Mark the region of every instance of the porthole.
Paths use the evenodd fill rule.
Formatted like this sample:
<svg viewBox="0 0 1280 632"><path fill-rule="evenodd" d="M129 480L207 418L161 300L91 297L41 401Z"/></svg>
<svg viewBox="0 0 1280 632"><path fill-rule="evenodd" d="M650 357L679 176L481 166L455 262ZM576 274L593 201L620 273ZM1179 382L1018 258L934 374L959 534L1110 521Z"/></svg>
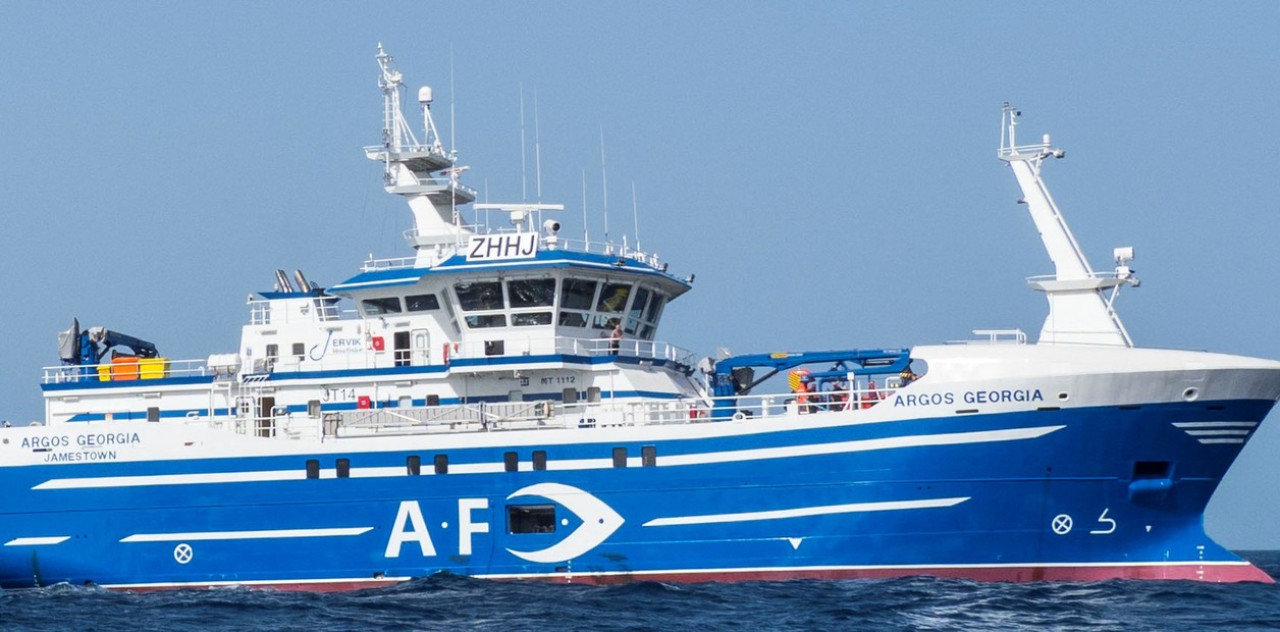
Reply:
<svg viewBox="0 0 1280 632"><path fill-rule="evenodd" d="M1183 391L1182 395L1185 401L1190 402L1194 401L1198 399L1199 393L1198 389L1194 387L1188 387Z"/></svg>
<svg viewBox="0 0 1280 632"><path fill-rule="evenodd" d="M1059 392L1057 396L1060 401L1065 401L1069 400L1070 395L1066 392Z"/></svg>

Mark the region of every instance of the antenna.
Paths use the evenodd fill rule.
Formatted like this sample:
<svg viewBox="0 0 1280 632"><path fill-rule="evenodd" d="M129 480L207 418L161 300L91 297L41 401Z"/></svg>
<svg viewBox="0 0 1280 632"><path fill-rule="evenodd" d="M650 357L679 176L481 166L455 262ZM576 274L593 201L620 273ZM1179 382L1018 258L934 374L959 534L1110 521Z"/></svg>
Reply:
<svg viewBox="0 0 1280 632"><path fill-rule="evenodd" d="M634 180L632 183L633 213L635 244L636 251L641 251L638 224L638 208L636 198L636 188Z"/></svg>
<svg viewBox="0 0 1280 632"><path fill-rule="evenodd" d="M535 166L536 188L537 199L540 203L542 199L541 184L540 157L540 145L539 116L537 90L536 85L534 88L534 106L535 128Z"/></svg>
<svg viewBox="0 0 1280 632"><path fill-rule="evenodd" d="M456 153L455 116L455 105L454 76L454 53L452 43L450 46L450 78L449 85L450 107L450 156L456 159Z"/></svg>
<svg viewBox="0 0 1280 632"><path fill-rule="evenodd" d="M520 108L520 119L521 161L522 201L527 201L527 170L526 166L525 125L523 90L523 84L519 84Z"/></svg>
<svg viewBox="0 0 1280 632"><path fill-rule="evenodd" d="M534 108L535 130L535 173L537 202L541 203L542 199L541 182L540 157L540 146L539 117L537 91L536 84L534 87ZM541 224L541 216L539 211L533 225L537 226Z"/></svg>
<svg viewBox="0 0 1280 632"><path fill-rule="evenodd" d="M582 171L582 203L583 217L584 239L584 249L589 251L589 230L588 225L587 202L586 180L585 175L585 167Z"/></svg>
<svg viewBox="0 0 1280 632"><path fill-rule="evenodd" d="M608 232L607 177L603 127L601 124L600 129L601 163L602 179L603 205L604 229L604 239L607 249L608 241Z"/></svg>

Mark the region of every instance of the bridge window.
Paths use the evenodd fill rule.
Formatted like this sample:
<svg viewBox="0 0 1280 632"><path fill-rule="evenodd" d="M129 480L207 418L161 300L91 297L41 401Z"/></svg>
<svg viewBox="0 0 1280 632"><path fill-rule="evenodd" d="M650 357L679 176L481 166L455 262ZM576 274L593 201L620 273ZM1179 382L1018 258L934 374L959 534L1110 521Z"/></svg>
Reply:
<svg viewBox="0 0 1280 632"><path fill-rule="evenodd" d="M531 313L520 313L512 314L512 322L513 326L549 325L552 320L551 312L535 312Z"/></svg>
<svg viewBox="0 0 1280 632"><path fill-rule="evenodd" d="M660 316L666 299L665 295L655 294L644 313L643 319L648 322L652 323L656 323Z"/></svg>
<svg viewBox="0 0 1280 632"><path fill-rule="evenodd" d="M548 307L553 305L555 297L555 279L525 279L511 280L507 282L507 291L511 308Z"/></svg>
<svg viewBox="0 0 1280 632"><path fill-rule="evenodd" d="M622 312L626 304L631 292L631 285L619 283L605 284L596 307L597 312L614 314Z"/></svg>
<svg viewBox="0 0 1280 632"><path fill-rule="evenodd" d="M560 326L573 327L585 327L587 324L587 314L579 312L561 311L559 315L559 319L558 323Z"/></svg>
<svg viewBox="0 0 1280 632"><path fill-rule="evenodd" d="M538 533L551 533L555 531L555 505L507 505L508 533L515 534Z"/></svg>
<svg viewBox="0 0 1280 632"><path fill-rule="evenodd" d="M625 332L631 334L635 334L645 307L650 298L651 294L649 290L642 288L637 288L634 299L632 302L624 328Z"/></svg>
<svg viewBox="0 0 1280 632"><path fill-rule="evenodd" d="M487 315L478 315L466 316L465 320L469 328L477 329L481 328L502 327L506 327L506 320L504 314L489 314Z"/></svg>
<svg viewBox="0 0 1280 632"><path fill-rule="evenodd" d="M563 283L561 298L561 307L569 309L589 310L593 302L598 283L592 280L566 278Z"/></svg>
<svg viewBox="0 0 1280 632"><path fill-rule="evenodd" d="M382 298L365 299L361 302L366 315L376 315L398 313L402 311L399 297L386 297Z"/></svg>
<svg viewBox="0 0 1280 632"><path fill-rule="evenodd" d="M407 311L412 312L430 311L439 309L440 305L437 297L433 294L426 294L424 295L414 295L406 296L405 300Z"/></svg>
<svg viewBox="0 0 1280 632"><path fill-rule="evenodd" d="M501 284L497 281L487 282L458 283L454 285L461 309L467 311L495 310L504 308L504 304Z"/></svg>

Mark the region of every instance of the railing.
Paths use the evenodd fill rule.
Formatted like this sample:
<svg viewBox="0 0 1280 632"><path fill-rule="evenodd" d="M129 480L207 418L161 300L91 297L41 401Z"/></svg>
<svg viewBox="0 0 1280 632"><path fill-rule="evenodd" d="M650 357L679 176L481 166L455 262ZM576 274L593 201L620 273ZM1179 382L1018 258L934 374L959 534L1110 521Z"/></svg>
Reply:
<svg viewBox="0 0 1280 632"><path fill-rule="evenodd" d="M446 433L492 432L516 430L623 427L745 421L751 419L804 418L809 415L836 413L860 415L891 398L897 389L896 385L880 389L866 388L803 394L788 393L703 399L692 397L662 400L582 402L568 404L548 400L527 402L482 402L430 407L396 408L326 412L319 420L300 413L267 420L258 419L220 420L213 425L240 433L274 437L322 436L336 438L388 434L404 435Z"/></svg>
<svg viewBox="0 0 1280 632"><path fill-rule="evenodd" d="M43 384L55 384L79 382L117 382L133 385L143 385L152 380L165 378L208 375L216 373L208 367L206 360L166 360L160 370L156 372L132 363L126 365L107 363L92 365L69 365L44 367L42 379Z"/></svg>
<svg viewBox="0 0 1280 632"><path fill-rule="evenodd" d="M286 299L291 300L308 300L311 304L294 304L286 303L273 305L271 300L252 299L247 302L250 307L250 323L254 325L281 324L292 322L324 322L342 319L337 304L331 299L308 298L306 299Z"/></svg>
<svg viewBox="0 0 1280 632"><path fill-rule="evenodd" d="M513 357L536 355L558 354L588 356L618 355L646 359L673 361L688 366L694 366L698 358L696 353L666 342L634 339L624 339L617 341L616 353L613 341L606 338L575 338L556 336L513 338L503 339L503 353L490 353L493 348L484 340L474 340L458 343L456 349L451 345L450 359L497 357Z"/></svg>
<svg viewBox="0 0 1280 632"><path fill-rule="evenodd" d="M611 256L637 261L658 269L664 269L659 257L656 253L647 253L632 247L625 243L601 242L568 239L558 236L543 236L540 240L540 249L551 251L572 251ZM416 264L416 257L381 258L377 259L370 257L360 266L363 272L410 268ZM477 235L490 233L483 225L465 225L460 227ZM408 229L402 234L408 243L415 246L418 235L417 229ZM462 250L465 244L460 243L453 246L456 250ZM500 229L497 233L507 232Z"/></svg>
<svg viewBox="0 0 1280 632"><path fill-rule="evenodd" d="M659 256L655 253L646 253L630 246L624 242L620 245L612 242L595 242L570 239L557 236L553 238L544 238L543 247L548 250L576 251L609 256L616 256L641 262L656 268L661 268L661 263Z"/></svg>
<svg viewBox="0 0 1280 632"><path fill-rule="evenodd" d="M964 340L948 341L948 344L1025 344L1027 340L1026 334L1020 329L977 329L970 332L976 337Z"/></svg>

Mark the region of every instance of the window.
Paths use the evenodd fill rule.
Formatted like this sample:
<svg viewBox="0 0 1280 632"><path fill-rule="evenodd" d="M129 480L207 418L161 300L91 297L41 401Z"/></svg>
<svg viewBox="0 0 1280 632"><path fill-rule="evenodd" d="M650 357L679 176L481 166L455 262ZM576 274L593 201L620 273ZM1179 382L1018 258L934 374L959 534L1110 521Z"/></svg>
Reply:
<svg viewBox="0 0 1280 632"><path fill-rule="evenodd" d="M463 311L474 311L503 309L504 305L501 285L498 281L488 282L458 283L454 287L457 294L460 306Z"/></svg>
<svg viewBox="0 0 1280 632"><path fill-rule="evenodd" d="M338 478L348 478L350 475L350 461L346 458L341 458L336 460L336 474Z"/></svg>
<svg viewBox="0 0 1280 632"><path fill-rule="evenodd" d="M321 400L309 400L307 406L308 416L314 418L319 418L321 415Z"/></svg>
<svg viewBox="0 0 1280 632"><path fill-rule="evenodd" d="M542 533L551 533L555 531L555 505L508 505L507 510L508 533L513 534Z"/></svg>
<svg viewBox="0 0 1280 632"><path fill-rule="evenodd" d="M421 461L419 456L415 455L406 456L406 470L408 475L412 476L416 476L420 475Z"/></svg>
<svg viewBox="0 0 1280 632"><path fill-rule="evenodd" d="M439 302L437 298L434 294L427 294L423 295L412 295L404 297L407 311L412 312L430 311L439 309Z"/></svg>
<svg viewBox="0 0 1280 632"><path fill-rule="evenodd" d="M652 467L656 466L656 446L649 445L642 447L642 467Z"/></svg>
<svg viewBox="0 0 1280 632"><path fill-rule="evenodd" d="M518 313L512 315L512 325L516 326L551 325L552 317L551 312L535 312L533 313Z"/></svg>
<svg viewBox="0 0 1280 632"><path fill-rule="evenodd" d="M507 281L507 289L511 308L542 307L548 307L553 305L555 296L555 279L521 279Z"/></svg>
<svg viewBox="0 0 1280 632"><path fill-rule="evenodd" d="M605 285L599 299L596 307L596 311L606 313L620 313L626 305L628 297L630 296L631 288L629 284L612 283Z"/></svg>
<svg viewBox="0 0 1280 632"><path fill-rule="evenodd" d="M644 313L643 320L652 323L656 323L660 316L666 299L665 295L655 294Z"/></svg>
<svg viewBox="0 0 1280 632"><path fill-rule="evenodd" d="M305 356L305 343L292 343L292 353L298 361L304 360Z"/></svg>
<svg viewBox="0 0 1280 632"><path fill-rule="evenodd" d="M533 469L536 471L542 471L546 470L547 464L547 456L545 451L541 450L537 450L532 453L532 459Z"/></svg>
<svg viewBox="0 0 1280 632"><path fill-rule="evenodd" d="M406 331L398 331L393 333L393 358L394 366L409 366L411 363L410 332Z"/></svg>
<svg viewBox="0 0 1280 632"><path fill-rule="evenodd" d="M623 468L627 467L627 449L624 447L614 447L612 453L612 463L614 468Z"/></svg>
<svg viewBox="0 0 1280 632"><path fill-rule="evenodd" d="M501 314L490 314L488 315L476 315L466 316L465 320L469 328L477 329L481 328L502 327L506 327L506 317Z"/></svg>
<svg viewBox="0 0 1280 632"><path fill-rule="evenodd" d="M402 311L399 297L387 297L383 298L365 299L361 302L366 315L377 315L393 313L399 313Z"/></svg>
<svg viewBox="0 0 1280 632"><path fill-rule="evenodd" d="M518 457L516 452L504 452L504 471L509 472L516 472L518 469Z"/></svg>
<svg viewBox="0 0 1280 632"><path fill-rule="evenodd" d="M319 461L315 459L310 459L305 462L306 478L311 479L319 479Z"/></svg>
<svg viewBox="0 0 1280 632"><path fill-rule="evenodd" d="M561 295L561 307L571 309L590 310L598 285L596 281L568 278L564 280Z"/></svg>
<svg viewBox="0 0 1280 632"><path fill-rule="evenodd" d="M438 454L434 456L434 470L436 474L448 474L448 458L447 454Z"/></svg>
<svg viewBox="0 0 1280 632"><path fill-rule="evenodd" d="M577 312L561 311L559 315L559 319L558 323L560 326L579 327L585 327L587 324L587 315L583 313Z"/></svg>
<svg viewBox="0 0 1280 632"><path fill-rule="evenodd" d="M649 291L643 288L637 288L633 302L629 311L625 327L625 332L634 334L640 322L642 314L651 294Z"/></svg>
<svg viewBox="0 0 1280 632"><path fill-rule="evenodd" d="M146 410L146 420L149 422L158 422L160 419L160 407L148 407Z"/></svg>

